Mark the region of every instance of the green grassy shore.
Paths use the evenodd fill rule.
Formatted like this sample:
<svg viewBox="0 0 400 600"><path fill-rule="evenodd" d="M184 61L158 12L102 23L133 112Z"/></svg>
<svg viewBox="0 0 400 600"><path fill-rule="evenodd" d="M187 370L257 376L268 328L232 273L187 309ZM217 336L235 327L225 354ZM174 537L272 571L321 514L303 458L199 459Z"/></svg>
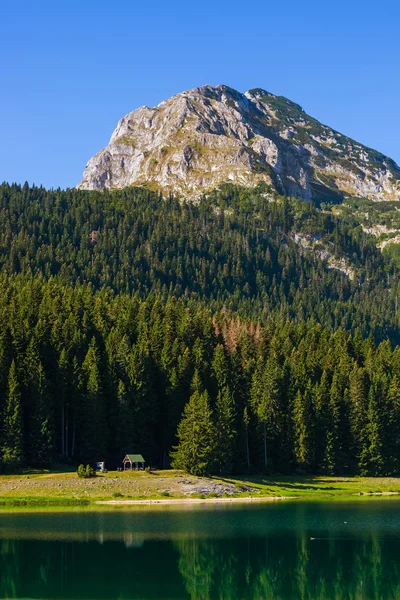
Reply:
<svg viewBox="0 0 400 600"><path fill-rule="evenodd" d="M161 502L191 501L200 499L205 501L250 499L259 500L292 498L315 499L332 499L400 495L400 478L335 477L321 476L240 476L221 478L201 478L192 476L180 471L132 472L110 472L98 475L91 479L79 479L75 472L60 471L32 471L14 475L0 475L0 506L75 505L88 505L100 502L112 502L116 504L131 503L135 501L148 502Z"/></svg>

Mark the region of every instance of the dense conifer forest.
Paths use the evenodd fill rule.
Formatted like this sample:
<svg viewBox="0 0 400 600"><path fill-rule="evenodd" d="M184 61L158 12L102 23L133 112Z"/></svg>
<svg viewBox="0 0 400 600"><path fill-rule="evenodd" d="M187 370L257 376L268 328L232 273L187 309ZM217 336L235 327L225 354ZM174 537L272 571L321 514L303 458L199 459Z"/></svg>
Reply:
<svg viewBox="0 0 400 600"><path fill-rule="evenodd" d="M328 211L318 210L312 203L282 198L271 201L262 187L251 190L229 186L192 204L171 198L164 201L158 194L137 188L102 192L66 191L50 191L40 188L3 185L0 189L0 268L3 273L54 278L66 285L90 284L96 289L109 289L117 293L138 292L143 299L149 294L180 297L201 300L212 310L227 308L254 319L279 317L302 321L311 317L329 328L359 329L364 336L372 332L376 338L398 340L397 297L399 279L395 266L383 258L373 241L358 227L345 224ZM351 280L339 270L330 268L315 250L308 250L295 241L298 235L319 239L322 250L328 248L338 260L345 259L354 267L355 277Z"/></svg>
<svg viewBox="0 0 400 600"><path fill-rule="evenodd" d="M102 192L64 191L4 184L0 187L0 356L1 464L4 471L27 465L40 466L59 460L73 463L105 460L115 466L127 452L139 451L152 466L180 466L196 474L254 471L391 474L400 471L400 360L397 306L398 276L395 265L383 257L361 228L348 226L326 208L286 198L269 199L262 187L252 191L228 186L192 204L139 189ZM313 240L353 266L354 279L329 266L322 253L298 244L299 237Z"/></svg>

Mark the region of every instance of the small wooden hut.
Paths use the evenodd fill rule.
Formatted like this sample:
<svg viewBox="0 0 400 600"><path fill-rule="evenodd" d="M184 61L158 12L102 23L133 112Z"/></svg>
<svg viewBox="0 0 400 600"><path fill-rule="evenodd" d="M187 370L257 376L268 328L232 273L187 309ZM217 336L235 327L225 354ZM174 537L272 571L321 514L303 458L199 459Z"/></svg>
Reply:
<svg viewBox="0 0 400 600"><path fill-rule="evenodd" d="M144 469L145 461L142 455L140 454L127 454L124 458L123 460L124 470L142 470Z"/></svg>

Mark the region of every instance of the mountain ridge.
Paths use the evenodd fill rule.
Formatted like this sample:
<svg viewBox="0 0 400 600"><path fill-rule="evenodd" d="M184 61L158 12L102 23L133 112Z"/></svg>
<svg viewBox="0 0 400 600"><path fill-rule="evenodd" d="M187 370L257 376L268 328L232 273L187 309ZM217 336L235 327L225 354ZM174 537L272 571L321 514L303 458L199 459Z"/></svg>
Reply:
<svg viewBox="0 0 400 600"><path fill-rule="evenodd" d="M400 168L392 159L349 138L309 116L300 105L284 97L275 95L261 88L255 88L243 93L221 84L216 86L204 85L175 95L152 108L143 106L125 115L119 122L111 137L109 144L88 162L79 188L97 190L135 186L143 186L166 193L171 193L190 198L197 197L224 183L232 183L250 187L263 182L268 186L270 192L291 195L307 200L341 201L345 197L363 197L375 200L400 200Z"/></svg>

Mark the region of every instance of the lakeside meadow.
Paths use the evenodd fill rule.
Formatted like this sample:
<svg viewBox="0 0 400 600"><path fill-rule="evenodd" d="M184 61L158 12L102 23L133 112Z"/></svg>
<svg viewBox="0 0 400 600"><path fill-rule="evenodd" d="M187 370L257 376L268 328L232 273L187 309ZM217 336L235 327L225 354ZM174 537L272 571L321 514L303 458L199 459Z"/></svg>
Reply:
<svg viewBox="0 0 400 600"><path fill-rule="evenodd" d="M379 496L400 496L400 478L391 478L308 476L230 476L221 478L196 477L177 470L156 471L151 473L143 471L131 472L108 472L89 479L79 479L75 472L32 471L18 475L0 476L0 507L68 506L75 504L93 504L100 501L118 504L137 502L188 502L200 500L207 502L248 500L261 501L277 499L341 500L345 499L352 500L359 498L365 500Z"/></svg>

